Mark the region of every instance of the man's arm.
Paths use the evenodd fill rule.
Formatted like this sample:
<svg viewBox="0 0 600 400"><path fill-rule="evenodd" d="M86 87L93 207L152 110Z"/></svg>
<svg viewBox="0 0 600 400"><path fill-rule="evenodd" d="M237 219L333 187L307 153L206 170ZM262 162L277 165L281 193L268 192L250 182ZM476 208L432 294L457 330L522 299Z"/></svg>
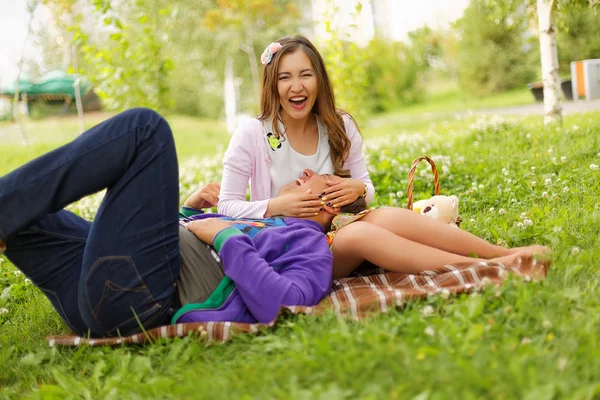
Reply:
<svg viewBox="0 0 600 400"><path fill-rule="evenodd" d="M205 185L195 192L185 200L184 206L190 208L199 210L215 206L219 202L220 188L220 183L213 182Z"/></svg>

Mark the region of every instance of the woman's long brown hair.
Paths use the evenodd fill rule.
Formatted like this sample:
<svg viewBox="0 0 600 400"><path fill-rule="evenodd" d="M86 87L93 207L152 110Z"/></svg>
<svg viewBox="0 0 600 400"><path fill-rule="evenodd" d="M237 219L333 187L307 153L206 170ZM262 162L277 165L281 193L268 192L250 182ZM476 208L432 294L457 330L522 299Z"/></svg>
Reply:
<svg viewBox="0 0 600 400"><path fill-rule="evenodd" d="M344 164L348 157L351 145L350 141L346 133L342 116L346 113L356 125L354 119L348 114L341 110L336 109L334 93L324 62L320 54L311 42L305 37L299 35L297 36L283 38L277 41L283 46L274 55L270 63L263 66L261 101L261 113L258 118L262 120L273 120L274 136L279 137L285 132L280 132L277 121L282 122L280 112L281 105L277 87L277 77L281 58L284 54L291 53L299 50L304 52L310 59L316 76L318 92L316 101L311 111L319 116L327 128L331 159L333 164L335 176L350 177L349 170L343 168Z"/></svg>

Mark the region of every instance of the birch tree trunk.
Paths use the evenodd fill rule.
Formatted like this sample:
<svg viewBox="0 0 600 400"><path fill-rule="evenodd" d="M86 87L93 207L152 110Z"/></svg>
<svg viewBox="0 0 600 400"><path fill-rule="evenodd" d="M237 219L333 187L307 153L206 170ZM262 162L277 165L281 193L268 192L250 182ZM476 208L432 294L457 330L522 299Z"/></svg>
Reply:
<svg viewBox="0 0 600 400"><path fill-rule="evenodd" d="M544 101L544 112L545 110L544 122L546 125L555 123L562 124L562 108L560 100L561 94L557 45L555 22L555 18L556 0L537 0L538 23L540 42L540 47Z"/></svg>

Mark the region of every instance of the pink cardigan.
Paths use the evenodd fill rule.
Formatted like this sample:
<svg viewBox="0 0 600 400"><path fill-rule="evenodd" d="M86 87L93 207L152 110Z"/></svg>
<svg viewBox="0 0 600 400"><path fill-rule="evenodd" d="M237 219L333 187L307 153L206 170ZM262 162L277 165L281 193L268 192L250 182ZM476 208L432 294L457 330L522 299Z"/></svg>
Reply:
<svg viewBox="0 0 600 400"><path fill-rule="evenodd" d="M232 137L223 161L223 174L218 206L218 213L237 218L263 218L272 195L269 169L271 161L268 155L264 137L266 133L260 120L253 118L237 128ZM344 168L349 169L352 177L363 181L367 186L366 200L368 204L373 198L375 191L366 167L362 145L362 139L350 117L344 114L343 118L346 132L351 142L350 152ZM246 201L246 189L250 181L250 202Z"/></svg>

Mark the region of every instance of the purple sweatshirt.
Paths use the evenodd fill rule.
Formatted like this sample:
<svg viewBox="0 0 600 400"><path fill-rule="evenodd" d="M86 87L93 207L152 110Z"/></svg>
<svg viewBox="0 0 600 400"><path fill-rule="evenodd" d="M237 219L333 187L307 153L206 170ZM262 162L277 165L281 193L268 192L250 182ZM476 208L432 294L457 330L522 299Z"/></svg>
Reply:
<svg viewBox="0 0 600 400"><path fill-rule="evenodd" d="M255 322L269 323L277 318L281 305L299 305L314 306L329 292L331 286L333 259L322 228L317 222L294 218L286 218L277 226L266 226L258 220L252 220L248 223L261 226L260 231L252 237L233 227L224 229L215 236L213 245L219 253L223 263L225 276L223 281L205 303L185 305L173 318L172 323L215 321ZM194 215L194 219L224 217L217 214Z"/></svg>

